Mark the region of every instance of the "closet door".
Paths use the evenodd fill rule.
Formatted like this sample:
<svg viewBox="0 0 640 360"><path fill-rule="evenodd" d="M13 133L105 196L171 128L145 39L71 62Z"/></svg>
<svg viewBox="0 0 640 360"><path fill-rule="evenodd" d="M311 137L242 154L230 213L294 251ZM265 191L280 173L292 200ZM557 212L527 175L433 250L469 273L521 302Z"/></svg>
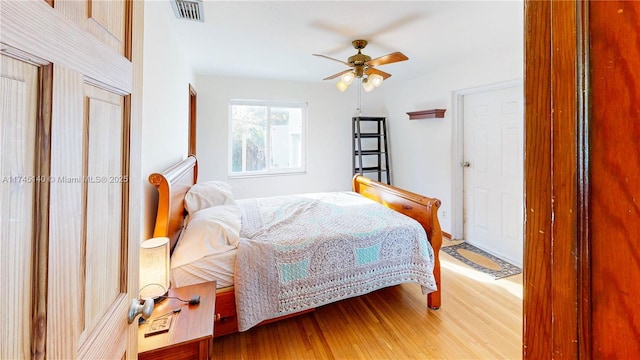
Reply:
<svg viewBox="0 0 640 360"><path fill-rule="evenodd" d="M137 63L132 61L142 45L132 34L141 29L142 2L123 0L97 1L69 1L57 0L50 3L42 1L3 1L0 22L0 38L3 60L2 177L6 168L36 182L22 185L19 192L2 188L2 282L12 284L6 291L11 309L3 309L3 313L13 313L15 317L9 325L2 324L2 358L123 358L136 357L137 328L126 321L130 300L137 297L138 278L139 216L137 211L141 181L139 174L139 117L136 106ZM17 75L5 75L5 67L27 69L36 74L35 86L17 85ZM3 160L17 158L25 161L6 165ZM23 227L14 226L18 214ZM5 135L5 128L16 134ZM22 129L29 123L33 130Z"/></svg>

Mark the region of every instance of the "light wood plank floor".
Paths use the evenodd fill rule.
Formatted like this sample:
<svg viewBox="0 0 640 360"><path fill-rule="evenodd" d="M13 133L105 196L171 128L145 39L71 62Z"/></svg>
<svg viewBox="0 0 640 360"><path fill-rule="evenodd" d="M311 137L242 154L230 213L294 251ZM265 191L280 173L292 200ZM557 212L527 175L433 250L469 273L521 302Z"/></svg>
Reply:
<svg viewBox="0 0 640 360"><path fill-rule="evenodd" d="M426 309L426 297L415 284L406 284L384 289L359 297L324 306L311 313L254 328L244 333L233 334L214 339L214 359L464 359L520 359L522 338L522 274L495 281L441 251L443 293L441 310L434 311Z"/></svg>

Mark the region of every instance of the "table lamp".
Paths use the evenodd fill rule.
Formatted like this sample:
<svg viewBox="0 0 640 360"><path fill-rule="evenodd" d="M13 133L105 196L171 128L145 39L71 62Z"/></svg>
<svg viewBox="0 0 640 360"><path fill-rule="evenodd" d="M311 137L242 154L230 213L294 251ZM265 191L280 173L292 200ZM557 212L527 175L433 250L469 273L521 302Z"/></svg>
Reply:
<svg viewBox="0 0 640 360"><path fill-rule="evenodd" d="M162 299L166 294L170 284L169 271L170 267L169 246L169 237L155 237L142 242L140 250L140 285L139 298L152 298L157 302Z"/></svg>

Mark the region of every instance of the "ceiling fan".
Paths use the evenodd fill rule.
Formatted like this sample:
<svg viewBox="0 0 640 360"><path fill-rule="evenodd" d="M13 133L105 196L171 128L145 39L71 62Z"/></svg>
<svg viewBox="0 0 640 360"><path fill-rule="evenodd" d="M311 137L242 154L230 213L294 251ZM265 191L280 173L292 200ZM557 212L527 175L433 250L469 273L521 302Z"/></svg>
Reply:
<svg viewBox="0 0 640 360"><path fill-rule="evenodd" d="M395 52L372 59L367 54L362 54L361 50L365 48L368 42L365 40L354 40L352 43L353 47L359 51L356 54L348 58L347 62L342 61L331 57L319 54L312 54L314 55L342 63L351 68L328 77L322 80L328 80L340 77L342 78L336 85L340 91L344 91L351 83L356 78L361 78L364 90L368 92L381 85L384 80L392 75L374 67L378 66L408 60L408 57L400 52Z"/></svg>

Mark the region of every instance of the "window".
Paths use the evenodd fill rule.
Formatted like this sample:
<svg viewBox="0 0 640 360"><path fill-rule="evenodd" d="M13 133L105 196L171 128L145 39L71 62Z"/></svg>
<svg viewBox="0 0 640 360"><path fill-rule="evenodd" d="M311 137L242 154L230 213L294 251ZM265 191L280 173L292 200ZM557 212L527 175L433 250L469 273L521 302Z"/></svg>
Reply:
<svg viewBox="0 0 640 360"><path fill-rule="evenodd" d="M307 104L298 102L275 102L261 101L231 100L229 104L230 132L230 177L240 176L263 175L290 173L305 173L305 161Z"/></svg>

